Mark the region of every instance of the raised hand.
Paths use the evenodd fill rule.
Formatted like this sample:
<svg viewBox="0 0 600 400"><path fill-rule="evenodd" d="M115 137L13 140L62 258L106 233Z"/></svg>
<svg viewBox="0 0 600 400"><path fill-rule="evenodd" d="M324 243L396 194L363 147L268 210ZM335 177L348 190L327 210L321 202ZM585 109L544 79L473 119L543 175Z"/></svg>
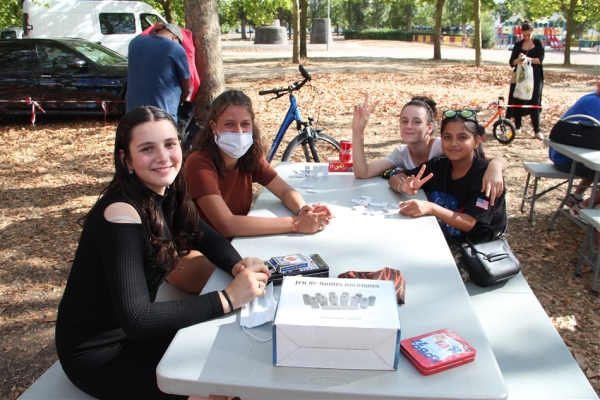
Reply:
<svg viewBox="0 0 600 400"><path fill-rule="evenodd" d="M359 104L354 106L354 111L352 125L353 133L358 133L363 134L368 121L370 116L379 103L379 100L372 104L369 104L369 98L368 93L365 93L365 98L363 104Z"/></svg>

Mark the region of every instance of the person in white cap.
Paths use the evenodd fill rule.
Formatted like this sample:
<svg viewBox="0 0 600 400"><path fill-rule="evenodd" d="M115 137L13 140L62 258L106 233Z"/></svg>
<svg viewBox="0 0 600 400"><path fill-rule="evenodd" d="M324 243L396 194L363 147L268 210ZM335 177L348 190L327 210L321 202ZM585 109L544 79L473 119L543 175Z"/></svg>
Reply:
<svg viewBox="0 0 600 400"><path fill-rule="evenodd" d="M192 89L188 62L184 48L181 44L183 39L181 29L173 24L159 25L152 35L139 36L130 41L128 60L128 79L126 99L126 110L128 111L138 106L155 106L167 111L177 122L177 109L190 94Z"/></svg>

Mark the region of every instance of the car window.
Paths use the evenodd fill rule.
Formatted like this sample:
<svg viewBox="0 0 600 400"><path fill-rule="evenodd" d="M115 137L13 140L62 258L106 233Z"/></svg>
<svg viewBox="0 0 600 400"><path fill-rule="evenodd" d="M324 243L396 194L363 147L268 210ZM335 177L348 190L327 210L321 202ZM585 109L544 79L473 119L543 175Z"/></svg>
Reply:
<svg viewBox="0 0 600 400"><path fill-rule="evenodd" d="M130 13L101 13L99 16L100 25L101 29L101 33L106 35L111 34L132 34L136 33L134 14Z"/></svg>
<svg viewBox="0 0 600 400"><path fill-rule="evenodd" d="M112 65L119 63L127 63L127 58L105 47L90 42L83 41L79 42L73 42L65 43L66 45L82 54L87 58L96 64L101 66Z"/></svg>
<svg viewBox="0 0 600 400"><path fill-rule="evenodd" d="M35 61L35 53L33 47L27 46L0 46L0 71L4 70L19 71L30 70L34 69Z"/></svg>
<svg viewBox="0 0 600 400"><path fill-rule="evenodd" d="M160 18L160 17L154 14L148 14L144 13L140 15L142 30L144 30L153 25L157 23L165 22Z"/></svg>
<svg viewBox="0 0 600 400"><path fill-rule="evenodd" d="M64 48L47 44L37 44L35 45L40 68L45 69L64 69L68 68L67 62L72 62L77 59L82 59L77 54Z"/></svg>
<svg viewBox="0 0 600 400"><path fill-rule="evenodd" d="M4 31L0 33L0 38L3 39L16 39L17 37L16 32L14 31Z"/></svg>

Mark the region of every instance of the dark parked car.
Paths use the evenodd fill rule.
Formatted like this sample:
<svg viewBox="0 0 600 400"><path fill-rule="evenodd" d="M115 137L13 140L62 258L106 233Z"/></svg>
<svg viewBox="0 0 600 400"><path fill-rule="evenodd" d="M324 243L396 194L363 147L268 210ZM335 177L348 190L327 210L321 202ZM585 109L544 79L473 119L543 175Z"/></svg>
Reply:
<svg viewBox="0 0 600 400"><path fill-rule="evenodd" d="M31 114L31 106L24 101L28 98L37 102L49 114L105 114L101 103L105 101L109 114L122 114L125 109L124 103L127 77L127 58L103 46L81 39L27 39L0 40L0 114Z"/></svg>

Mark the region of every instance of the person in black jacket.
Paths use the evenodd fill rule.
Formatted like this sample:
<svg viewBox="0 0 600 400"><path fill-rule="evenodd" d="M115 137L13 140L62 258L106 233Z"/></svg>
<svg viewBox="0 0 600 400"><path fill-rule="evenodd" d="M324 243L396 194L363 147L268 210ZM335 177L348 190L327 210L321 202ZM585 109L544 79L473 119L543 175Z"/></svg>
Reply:
<svg viewBox="0 0 600 400"><path fill-rule="evenodd" d="M531 100L522 100L514 98L515 83L511 83L509 94L508 105L527 106L541 106L543 83L544 80L542 63L544 58L545 52L542 42L538 39L533 38L534 29L530 21L524 21L522 25L522 30L523 40L515 43L509 62L510 65L516 72L517 64L524 62L525 58L530 58L533 69L534 84L532 97ZM534 137L542 140L544 137L540 129L540 118L541 108L529 108L507 107L506 118L510 118L514 119L518 135L521 129L523 116L530 115L534 132Z"/></svg>
<svg viewBox="0 0 600 400"><path fill-rule="evenodd" d="M102 399L157 399L180 398L160 391L156 379L156 368L172 339L179 329L223 315L262 295L270 273L259 259L241 257L228 241L201 220L189 196L181 169L182 151L174 120L167 112L153 106L140 106L129 111L121 120L117 128L114 151L115 172L112 180L92 209L84 218L83 229L63 297L59 306L55 337L58 356L65 373L77 387L92 396ZM193 249L200 251L217 266L233 275L234 279L225 289L182 300L155 302L157 291L168 273L179 266L179 259Z"/></svg>

